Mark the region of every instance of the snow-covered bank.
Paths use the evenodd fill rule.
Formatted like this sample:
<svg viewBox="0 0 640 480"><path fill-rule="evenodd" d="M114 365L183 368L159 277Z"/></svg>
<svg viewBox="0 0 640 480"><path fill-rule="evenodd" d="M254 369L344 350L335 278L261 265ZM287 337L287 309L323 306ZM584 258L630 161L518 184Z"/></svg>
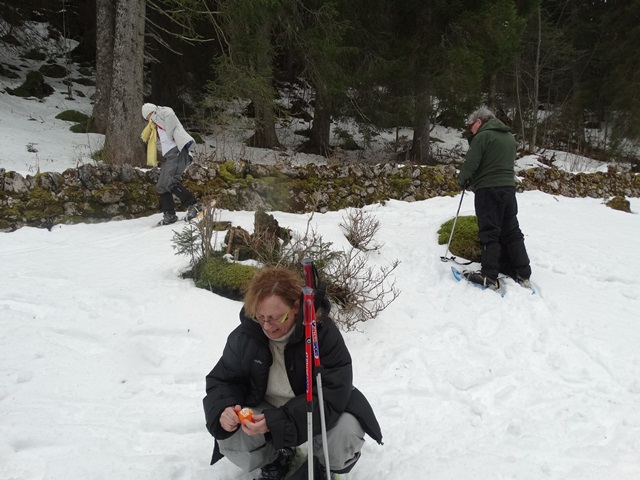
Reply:
<svg viewBox="0 0 640 480"><path fill-rule="evenodd" d="M383 429L385 446L367 440L361 460L349 479L483 479L632 480L640 477L640 327L636 318L640 307L639 255L632 239L640 235L640 216L611 210L595 199L565 199L530 191L519 196L520 217L540 295L532 295L510 282L505 298L452 281L448 265L439 261L445 247L436 244L436 231L455 211L459 198L439 198L413 203L390 201L384 206L367 207L380 219L382 250L370 260L383 264L395 258L402 260L397 277L401 295L380 317L345 335L353 356L355 384L370 397ZM26 480L63 478L174 479L251 479L225 460L209 468L212 441L205 429L201 404L205 376L220 355L226 336L236 324L240 304L216 296L177 276L188 260L173 255L170 228L150 228L160 216L94 225L57 226L51 231L28 228L0 236L0 328L0 478ZM344 242L338 227L344 211L313 216L321 235L338 245ZM280 224L300 230L306 227L306 216L274 212ZM223 212L223 219L251 230L253 212ZM472 198L465 198L461 214L473 213ZM632 210L640 212L640 201L632 198Z"/></svg>

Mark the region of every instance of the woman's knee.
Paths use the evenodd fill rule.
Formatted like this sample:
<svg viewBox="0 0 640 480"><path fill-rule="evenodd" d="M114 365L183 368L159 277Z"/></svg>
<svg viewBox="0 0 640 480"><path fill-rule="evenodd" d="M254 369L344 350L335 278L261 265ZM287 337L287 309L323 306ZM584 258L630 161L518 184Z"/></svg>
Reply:
<svg viewBox="0 0 640 480"><path fill-rule="evenodd" d="M364 441L365 432L356 418L352 415L348 413L343 413L334 427L327 432L328 448L330 463L330 469L333 471L342 471L353 466L359 458ZM316 437L316 442L321 441L321 438ZM320 456L322 462L325 460Z"/></svg>

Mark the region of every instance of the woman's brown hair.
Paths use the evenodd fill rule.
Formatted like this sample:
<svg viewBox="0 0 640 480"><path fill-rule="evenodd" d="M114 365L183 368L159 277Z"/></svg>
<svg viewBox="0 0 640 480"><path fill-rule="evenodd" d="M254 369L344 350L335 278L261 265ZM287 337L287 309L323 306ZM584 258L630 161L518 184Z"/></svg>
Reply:
<svg viewBox="0 0 640 480"><path fill-rule="evenodd" d="M283 267L274 267L260 270L252 278L247 288L244 299L244 307L245 313L249 318L254 318L259 303L266 298L272 295L276 295L282 299L288 306L293 307L295 303L300 297L304 285L301 277L293 271Z"/></svg>

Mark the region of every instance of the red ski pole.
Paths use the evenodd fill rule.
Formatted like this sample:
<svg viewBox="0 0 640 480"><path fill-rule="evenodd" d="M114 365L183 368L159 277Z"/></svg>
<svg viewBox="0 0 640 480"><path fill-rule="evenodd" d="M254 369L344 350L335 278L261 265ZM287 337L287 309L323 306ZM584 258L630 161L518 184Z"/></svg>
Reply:
<svg viewBox="0 0 640 480"><path fill-rule="evenodd" d="M328 480L330 480L330 465L327 445L328 445L321 374L322 370L320 359L314 298L317 275L312 259L306 258L302 262L305 272L307 286L303 289L304 297L304 314L305 326L307 361L307 376L308 386L311 378L310 356L309 358L311 343L313 347L314 366L316 370L316 383L318 391L319 408L321 425L322 442L324 455L326 476ZM309 406L310 391L310 387L308 387L307 394L307 403ZM310 468L310 474L309 479L314 478ZM310 328L310 335L307 334L307 328Z"/></svg>
<svg viewBox="0 0 640 480"><path fill-rule="evenodd" d="M305 356L306 378L306 393L307 415L308 451L308 479L313 480L314 476L313 434L313 407L312 384L313 380L312 375L312 361L311 363L312 346L311 319L308 312L308 305L310 301L308 297L312 297L312 290L307 287L303 288L303 308L305 331Z"/></svg>

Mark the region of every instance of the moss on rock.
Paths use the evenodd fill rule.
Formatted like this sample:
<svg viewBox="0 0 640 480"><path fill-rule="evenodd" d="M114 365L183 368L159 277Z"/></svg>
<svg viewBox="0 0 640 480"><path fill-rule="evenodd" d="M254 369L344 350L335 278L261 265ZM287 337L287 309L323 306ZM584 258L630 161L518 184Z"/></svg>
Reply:
<svg viewBox="0 0 640 480"><path fill-rule="evenodd" d="M54 91L53 87L46 83L42 74L36 70L28 72L24 83L15 89L7 88L6 91L11 95L23 97L32 97L43 98L52 94Z"/></svg>
<svg viewBox="0 0 640 480"><path fill-rule="evenodd" d="M623 211L629 213L631 212L630 207L630 202L621 196L616 196L606 202L606 205L613 209Z"/></svg>
<svg viewBox="0 0 640 480"><path fill-rule="evenodd" d="M235 263L229 263L225 259L215 256L211 256L198 269L196 284L198 287L208 289L215 293L230 299L238 300L242 299L249 282L257 270L257 268L251 266Z"/></svg>
<svg viewBox="0 0 640 480"><path fill-rule="evenodd" d="M481 252L478 236L477 220L476 216L459 216L456 224L455 229L449 250L452 255L476 262L480 262ZM441 245L448 243L453 225L455 219L451 219L443 224L438 231L438 243Z"/></svg>

